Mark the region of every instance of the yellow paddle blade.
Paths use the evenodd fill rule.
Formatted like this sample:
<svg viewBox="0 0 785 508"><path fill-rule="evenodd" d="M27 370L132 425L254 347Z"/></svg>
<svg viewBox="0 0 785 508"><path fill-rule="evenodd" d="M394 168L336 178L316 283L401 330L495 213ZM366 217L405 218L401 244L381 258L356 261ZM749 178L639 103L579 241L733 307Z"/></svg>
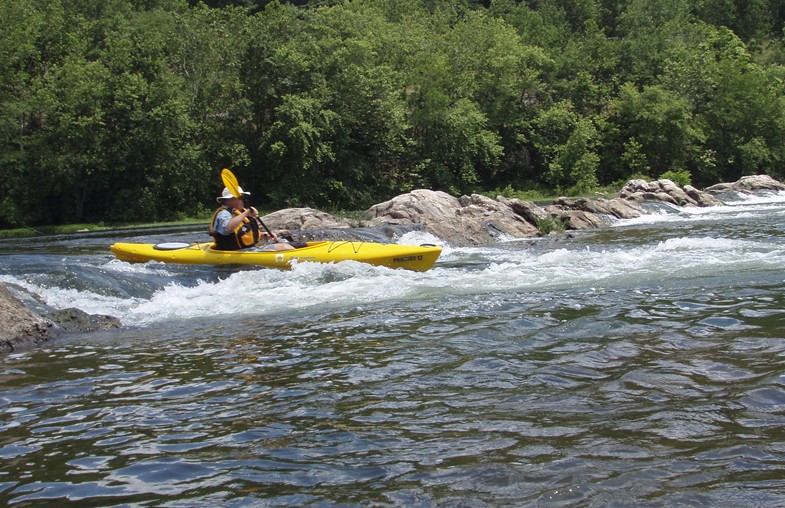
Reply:
<svg viewBox="0 0 785 508"><path fill-rule="evenodd" d="M221 173L221 177L223 182L225 186L234 197L240 197L240 194L238 181L234 174L228 169L224 168Z"/></svg>

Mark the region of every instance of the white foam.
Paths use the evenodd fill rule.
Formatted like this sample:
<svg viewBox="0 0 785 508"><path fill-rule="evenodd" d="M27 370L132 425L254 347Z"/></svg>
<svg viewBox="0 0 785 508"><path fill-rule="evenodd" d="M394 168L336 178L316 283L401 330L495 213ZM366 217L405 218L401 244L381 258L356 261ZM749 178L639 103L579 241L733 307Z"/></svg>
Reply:
<svg viewBox="0 0 785 508"><path fill-rule="evenodd" d="M416 245L429 244L441 246L444 246L445 241L430 233L421 231L412 231L404 234L401 237L397 239L396 243L402 245Z"/></svg>
<svg viewBox="0 0 785 508"><path fill-rule="evenodd" d="M457 266L437 266L425 273L377 267L357 262L343 262L335 264L299 263L289 271L271 269L241 270L214 282L200 281L189 287L174 283L166 283L148 298L123 298L98 294L94 292L43 286L20 277L1 276L0 280L17 284L42 297L47 304L57 308L75 307L90 313L114 315L125 323L144 326L168 320L206 318L216 315L273 315L313 308L341 308L444 294L455 295L483 294L502 290L517 291L656 283L664 279L699 277L761 267L785 268L785 253L782 248L756 241L701 237L680 237L637 248L588 247L579 249L560 248L552 250L500 247L454 249L449 261L458 262ZM166 269L155 264L143 264L128 269L155 272ZM484 265L465 267L458 260L468 258L485 260Z"/></svg>
<svg viewBox="0 0 785 508"><path fill-rule="evenodd" d="M406 297L417 293L418 283L415 272L377 267L357 262L348 261L336 264L298 263L289 271L266 269L240 271L218 282L201 282L192 287L170 284L158 291L149 299L129 308L126 315L136 323L145 324L163 320L210 316L218 314L229 315L270 315L314 307L355 305Z"/></svg>
<svg viewBox="0 0 785 508"><path fill-rule="evenodd" d="M739 194L737 200L726 202L723 206L701 207L680 207L664 203L660 209L636 218L619 220L613 223L611 227L624 227L665 223L703 221L707 222L734 219L741 219L755 217L764 213L785 213L785 191L770 194L756 195Z"/></svg>

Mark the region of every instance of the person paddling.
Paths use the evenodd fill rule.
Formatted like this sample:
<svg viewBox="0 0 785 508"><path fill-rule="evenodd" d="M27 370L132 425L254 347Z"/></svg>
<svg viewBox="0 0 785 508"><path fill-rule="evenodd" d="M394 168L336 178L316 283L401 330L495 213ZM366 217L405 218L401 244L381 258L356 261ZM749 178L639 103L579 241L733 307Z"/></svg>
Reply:
<svg viewBox="0 0 785 508"><path fill-rule="evenodd" d="M255 247L255 250L269 250L273 251L290 250L295 247L287 243L280 242L275 234L260 231L258 211L253 207L245 207L244 197L251 195L237 186L238 196L234 196L227 186L216 199L221 205L213 214L210 226L210 234L214 237L215 249L220 250L237 250ZM260 241L273 242L262 246L256 247Z"/></svg>

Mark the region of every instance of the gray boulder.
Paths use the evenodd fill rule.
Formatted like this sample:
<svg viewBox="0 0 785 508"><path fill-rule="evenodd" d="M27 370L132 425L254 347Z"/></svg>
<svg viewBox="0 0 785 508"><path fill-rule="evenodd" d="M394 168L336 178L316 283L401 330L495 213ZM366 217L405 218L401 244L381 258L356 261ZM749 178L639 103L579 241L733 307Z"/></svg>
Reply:
<svg viewBox="0 0 785 508"><path fill-rule="evenodd" d="M0 283L0 353L8 353L20 348L36 345L52 340L56 335L56 327L55 323L31 311L21 300L14 296L4 284Z"/></svg>
<svg viewBox="0 0 785 508"><path fill-rule="evenodd" d="M418 189L395 197L390 200L372 206L368 211L372 223L397 224L423 224L435 220L452 218L456 210L461 206L458 199L442 191L434 191L423 189Z"/></svg>
<svg viewBox="0 0 785 508"><path fill-rule="evenodd" d="M411 224L420 225L422 230L429 232L454 245L476 245L487 244L504 235L518 238L536 236L538 232L537 228L505 203L477 194L456 198L444 192L418 189L373 206L368 211L371 226Z"/></svg>
<svg viewBox="0 0 785 508"><path fill-rule="evenodd" d="M626 219L638 217L646 213L642 206L634 202L622 199L608 199L602 198L596 199L559 197L550 205L545 206L543 210L554 220L559 222L567 230L582 230L598 228L608 224L615 219Z"/></svg>
<svg viewBox="0 0 785 508"><path fill-rule="evenodd" d="M699 190L691 186L679 187L671 180L665 179L650 182L642 179L634 179L627 182L618 194L619 198L634 202L653 201L668 203L678 206L718 206L724 204L707 192Z"/></svg>
<svg viewBox="0 0 785 508"><path fill-rule="evenodd" d="M506 198L503 196L498 196L497 201L511 208L514 213L520 216L529 223L535 225L549 217L548 212L531 201L526 201L515 198L511 199Z"/></svg>
<svg viewBox="0 0 785 508"><path fill-rule="evenodd" d="M718 206L722 206L724 203L712 194L706 191L701 191L690 185L683 186L683 188L686 194L695 201L698 207Z"/></svg>
<svg viewBox="0 0 785 508"><path fill-rule="evenodd" d="M600 198L596 199L559 197L553 204L563 210L578 210L606 217L614 217L618 219L629 219L638 217L645 214L646 210L637 202L619 198L611 199Z"/></svg>
<svg viewBox="0 0 785 508"><path fill-rule="evenodd" d="M266 215L261 218L265 225L274 230L314 230L336 228L348 228L354 226L347 220L338 218L325 212L310 208L289 208L280 210Z"/></svg>
<svg viewBox="0 0 785 508"><path fill-rule="evenodd" d="M371 225L396 224L419 224L427 231L455 245L480 245L489 243L500 237L525 238L540 236L540 226L546 221L553 221L566 229L577 230L596 228L608 223L612 218L632 218L646 213L642 206L622 199L602 199L594 200L561 198L549 206L541 207L532 202L498 196L496 200L477 194L455 198L443 192L419 189L396 197L386 202L376 205L369 210Z"/></svg>
<svg viewBox="0 0 785 508"><path fill-rule="evenodd" d="M722 183L711 186L706 189L706 192L716 195L730 192L734 192L744 194L749 194L761 191L781 191L785 190L785 184L778 181L767 175L752 175L741 177L738 181L731 183Z"/></svg>

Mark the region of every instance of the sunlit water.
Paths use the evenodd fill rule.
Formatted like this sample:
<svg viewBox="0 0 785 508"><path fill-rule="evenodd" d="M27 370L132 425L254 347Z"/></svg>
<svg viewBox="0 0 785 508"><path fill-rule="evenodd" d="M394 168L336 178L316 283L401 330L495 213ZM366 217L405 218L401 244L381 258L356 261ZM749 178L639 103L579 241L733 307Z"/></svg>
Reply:
<svg viewBox="0 0 785 508"><path fill-rule="evenodd" d="M673 209L568 238L502 243L486 248L446 248L435 268L420 274L347 262L334 265L302 264L289 271L124 263L112 259L107 246L119 237L94 235L0 242L0 280L38 295L46 306L114 315L124 322L122 330L64 337L41 349L11 354L0 361L0 504L55 507L69 501L84 506L633 506L776 506L785 504L785 195L774 195L710 209ZM131 241L205 240L205 233L132 233ZM399 243L443 242L421 233L409 233Z"/></svg>

